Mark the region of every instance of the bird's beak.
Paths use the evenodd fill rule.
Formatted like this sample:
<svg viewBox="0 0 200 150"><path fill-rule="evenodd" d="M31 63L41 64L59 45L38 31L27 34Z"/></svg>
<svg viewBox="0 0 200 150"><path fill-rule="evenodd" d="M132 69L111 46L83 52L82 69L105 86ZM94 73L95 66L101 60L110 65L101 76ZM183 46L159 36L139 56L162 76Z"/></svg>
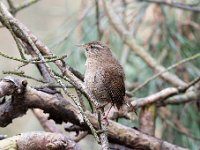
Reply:
<svg viewBox="0 0 200 150"><path fill-rule="evenodd" d="M79 45L79 44L75 46L82 48L86 48L86 45Z"/></svg>

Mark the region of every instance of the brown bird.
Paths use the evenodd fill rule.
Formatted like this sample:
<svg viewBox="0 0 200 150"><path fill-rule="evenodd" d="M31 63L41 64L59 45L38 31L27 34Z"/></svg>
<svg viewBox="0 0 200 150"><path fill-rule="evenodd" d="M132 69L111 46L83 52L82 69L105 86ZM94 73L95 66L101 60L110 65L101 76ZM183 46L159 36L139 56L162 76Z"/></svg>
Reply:
<svg viewBox="0 0 200 150"><path fill-rule="evenodd" d="M85 75L84 82L89 91L95 98L100 105L101 108L103 108L109 103L116 106L119 110L124 103L125 91L124 76L124 72L122 67L114 56L113 56L110 48L102 43L98 41L93 41L81 46L81 47L85 49L85 53L87 58L86 63L86 70Z"/></svg>

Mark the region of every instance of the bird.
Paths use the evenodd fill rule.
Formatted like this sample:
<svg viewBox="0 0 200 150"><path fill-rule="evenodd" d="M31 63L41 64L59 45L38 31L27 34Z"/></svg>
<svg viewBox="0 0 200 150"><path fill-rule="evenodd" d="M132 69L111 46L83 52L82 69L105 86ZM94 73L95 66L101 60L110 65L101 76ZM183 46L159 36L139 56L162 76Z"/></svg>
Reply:
<svg viewBox="0 0 200 150"><path fill-rule="evenodd" d="M111 49L105 44L99 41L93 41L86 44L80 46L85 49L86 61L86 68L84 78L84 83L87 88L92 95L94 96L100 107L104 109L105 106L110 103L112 104L111 107L115 105L119 111L120 107L121 109L124 102L125 94L125 85L124 80L125 76L123 68L118 61L113 55Z"/></svg>

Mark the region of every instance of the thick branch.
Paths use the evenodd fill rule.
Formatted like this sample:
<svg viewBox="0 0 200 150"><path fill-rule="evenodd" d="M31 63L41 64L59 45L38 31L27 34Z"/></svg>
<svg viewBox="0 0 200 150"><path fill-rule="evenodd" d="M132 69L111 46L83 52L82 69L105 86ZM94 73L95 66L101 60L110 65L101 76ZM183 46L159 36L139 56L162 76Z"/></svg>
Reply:
<svg viewBox="0 0 200 150"><path fill-rule="evenodd" d="M57 127L54 121L52 120L48 120L48 116L44 114L42 110L38 109L33 109L32 111L39 121L44 130L44 131L48 132L57 133L62 133L62 131L58 128Z"/></svg>
<svg viewBox="0 0 200 150"><path fill-rule="evenodd" d="M176 88L168 88L166 89L165 89L161 91L151 95L145 98L142 98L137 100L133 100L131 103L132 106L135 107L142 107L149 104L159 101L161 101L175 94L178 94L178 89Z"/></svg>
<svg viewBox="0 0 200 150"><path fill-rule="evenodd" d="M186 92L185 94L179 95L174 96L169 98L166 100L161 102L159 105L163 106L164 105L177 105L184 104L190 102L199 100L200 94L200 88L199 90L195 89L196 90L191 90Z"/></svg>
<svg viewBox="0 0 200 150"><path fill-rule="evenodd" d="M31 150L35 149L40 150L50 150L48 149L55 150L61 149L64 150L80 150L80 147L73 141L68 138L62 134L57 133L41 132L33 132L29 133L25 133L14 136L10 138L6 138L6 139L0 141L0 149L2 149L2 150L6 148L7 149L17 150L22 149L27 150Z"/></svg>
<svg viewBox="0 0 200 150"><path fill-rule="evenodd" d="M150 104L157 102L159 105L172 104L177 104L184 103L182 104L192 101L197 100L200 94L200 87L199 89L200 81L200 77L198 77L198 78L192 81L186 86L177 88L171 87L172 88L167 88L163 90L151 95L144 98L142 98L135 100L132 101L131 104L133 108L133 109L139 107L143 107ZM176 94L183 93L184 91L185 93L181 95L178 95Z"/></svg>
<svg viewBox="0 0 200 150"><path fill-rule="evenodd" d="M54 119L57 123L61 123L62 121L66 122L70 122L74 124L82 127L88 129L87 125L80 119L80 114L77 108L76 108L59 94L55 94L53 95L39 91L27 86L25 92L24 90L23 95L15 94L13 92L13 99L9 99L4 103L0 105L0 126L2 127L8 125L13 119L25 114L28 108L39 108L50 114L50 118ZM136 149L161 149L163 150L168 149L181 150L185 148L183 148L176 146L165 141L160 140L151 136L149 136L131 128L122 125L113 121L109 120L108 131L107 130L109 141L111 142L120 144ZM99 125L97 117L87 112L87 116L95 128L99 128ZM0 81L9 84L6 86L10 86L9 90L12 90L13 86L16 88L13 84L13 82L9 82L5 80ZM3 87L0 87L1 91L4 91ZM22 96L24 98L19 100ZM13 90L18 91L19 89ZM9 92L3 92L6 93L11 93ZM20 87L22 86L17 86Z"/></svg>

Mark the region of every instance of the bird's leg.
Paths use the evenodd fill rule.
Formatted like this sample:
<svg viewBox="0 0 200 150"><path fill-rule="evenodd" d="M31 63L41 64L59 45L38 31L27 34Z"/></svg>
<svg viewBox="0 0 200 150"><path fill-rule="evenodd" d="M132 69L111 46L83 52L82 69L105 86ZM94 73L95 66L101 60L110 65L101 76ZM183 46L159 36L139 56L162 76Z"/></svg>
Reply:
<svg viewBox="0 0 200 150"><path fill-rule="evenodd" d="M104 133L108 132L107 128L108 122L107 120L104 120L104 116L102 116L103 110L102 112L103 109L104 108L100 109L97 110L98 116L99 130L98 128L97 133L99 136L103 133Z"/></svg>
<svg viewBox="0 0 200 150"><path fill-rule="evenodd" d="M99 106L100 111L104 114L103 115L102 119L105 120L107 126L109 124L108 119L108 115L113 105L111 105L111 106L108 110L106 114L104 110L104 109L106 105L110 104L108 103L104 105L100 107Z"/></svg>
<svg viewBox="0 0 200 150"><path fill-rule="evenodd" d="M108 123L108 115L110 111L113 106L114 105L111 105L108 110L106 114L104 115L103 119L107 120Z"/></svg>
<svg viewBox="0 0 200 150"><path fill-rule="evenodd" d="M104 111L105 106L109 104L110 103L107 103L103 105L98 105L100 106L95 109L97 109L98 119L100 127L100 133L101 131L101 123L103 123L103 121L106 126L109 125L108 119L108 115L112 107L113 106L110 107L107 113L105 113L105 109Z"/></svg>

